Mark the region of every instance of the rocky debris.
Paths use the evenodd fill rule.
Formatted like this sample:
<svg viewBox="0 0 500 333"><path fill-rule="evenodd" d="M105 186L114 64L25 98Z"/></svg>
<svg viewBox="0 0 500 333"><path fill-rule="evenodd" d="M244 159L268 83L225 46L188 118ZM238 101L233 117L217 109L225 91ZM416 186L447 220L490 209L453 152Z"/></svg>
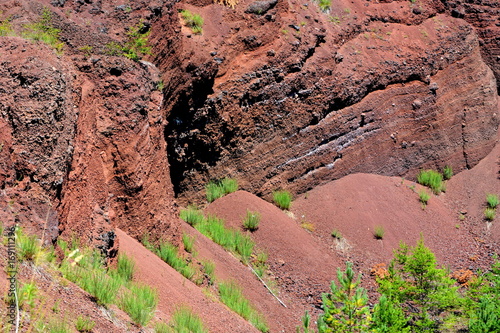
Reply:
<svg viewBox="0 0 500 333"><path fill-rule="evenodd" d="M276 0L264 0L262 1L255 1L250 4L249 5L245 11L247 13L251 13L259 15L263 15L266 13L278 3L278 1Z"/></svg>

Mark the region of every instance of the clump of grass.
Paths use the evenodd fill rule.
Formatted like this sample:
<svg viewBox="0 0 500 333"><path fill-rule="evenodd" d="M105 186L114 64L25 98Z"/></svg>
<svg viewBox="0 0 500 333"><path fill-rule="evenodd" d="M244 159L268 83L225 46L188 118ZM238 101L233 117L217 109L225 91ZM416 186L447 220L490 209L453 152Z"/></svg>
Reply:
<svg viewBox="0 0 500 333"><path fill-rule="evenodd" d="M318 5L321 11L324 12L328 12L330 10L331 6L331 0L318 0Z"/></svg>
<svg viewBox="0 0 500 333"><path fill-rule="evenodd" d="M154 331L156 333L172 333L171 327L166 324L162 322L158 322L155 324Z"/></svg>
<svg viewBox="0 0 500 333"><path fill-rule="evenodd" d="M488 207L492 209L496 209L496 208L499 204L499 199L498 195L494 194L487 194L486 200L487 202Z"/></svg>
<svg viewBox="0 0 500 333"><path fill-rule="evenodd" d="M243 221L243 226L246 230L253 231L257 230L260 222L261 216L258 212L254 212L247 210L246 216Z"/></svg>
<svg viewBox="0 0 500 333"><path fill-rule="evenodd" d="M79 315L77 319L75 325L76 330L80 332L91 332L95 325L95 322L90 319L90 318Z"/></svg>
<svg viewBox="0 0 500 333"><path fill-rule="evenodd" d="M41 17L37 22L28 24L24 26L25 30L23 33L23 37L36 41L41 41L47 44L53 48L58 52L62 52L64 44L59 38L60 30L54 27L52 19L53 14L46 6L43 10Z"/></svg>
<svg viewBox="0 0 500 333"><path fill-rule="evenodd" d="M112 278L106 274L102 271L96 270L82 270L81 276L81 284L82 288L91 294L99 305L107 306L115 301L117 293L121 285L120 281Z"/></svg>
<svg viewBox="0 0 500 333"><path fill-rule="evenodd" d="M200 223L204 220L203 212L195 207L195 206L190 205L185 209L181 209L180 214L180 218L185 221L192 226L195 226Z"/></svg>
<svg viewBox="0 0 500 333"><path fill-rule="evenodd" d="M290 192L283 190L280 191L277 191L273 192L273 200L275 204L275 205L282 209L287 210L291 207L292 196Z"/></svg>
<svg viewBox="0 0 500 333"><path fill-rule="evenodd" d="M495 209L490 208L486 208L484 212L484 213L486 220L491 221L493 221L495 217Z"/></svg>
<svg viewBox="0 0 500 333"><path fill-rule="evenodd" d="M41 251L41 247L40 247L38 239L35 235L25 235L21 227L16 230L16 240L18 252L17 254L20 261L34 261L37 257Z"/></svg>
<svg viewBox="0 0 500 333"><path fill-rule="evenodd" d="M421 170L417 178L418 183L422 185L427 186L431 188L435 194L439 194L443 189L443 176L438 172L434 170Z"/></svg>
<svg viewBox="0 0 500 333"><path fill-rule="evenodd" d="M204 327L203 323L199 317L195 314L187 307L180 307L175 311L173 315L171 324L174 332L185 332L208 333L208 330Z"/></svg>
<svg viewBox="0 0 500 333"><path fill-rule="evenodd" d="M119 253L117 260L116 274L125 281L131 281L133 277L135 270L135 262L134 260L123 253Z"/></svg>
<svg viewBox="0 0 500 333"><path fill-rule="evenodd" d="M336 239L339 240L341 240L343 237L340 231L336 229L333 229L331 233L331 236Z"/></svg>
<svg viewBox="0 0 500 333"><path fill-rule="evenodd" d="M381 226L375 226L374 231L374 237L377 239L383 239L385 232L384 228Z"/></svg>
<svg viewBox="0 0 500 333"><path fill-rule="evenodd" d="M443 168L443 178L446 180L450 180L453 175L453 171L451 166L447 165Z"/></svg>
<svg viewBox="0 0 500 333"><path fill-rule="evenodd" d="M194 34L201 34L203 30L202 28L204 21L202 17L198 14L193 13L188 10L182 10L181 12L181 16L185 22L187 26L191 29Z"/></svg>
<svg viewBox="0 0 500 333"><path fill-rule="evenodd" d="M238 190L238 182L234 179L229 178L225 178L218 181L211 181L205 186L207 200L209 203L230 193L232 193Z"/></svg>
<svg viewBox="0 0 500 333"><path fill-rule="evenodd" d="M215 216L210 215L200 223L195 228L208 237L216 243L228 250L239 254L244 263L248 262L248 260L253 250L255 244L248 235L245 235L239 231L226 228L223 220Z"/></svg>
<svg viewBox="0 0 500 333"><path fill-rule="evenodd" d="M214 262L210 260L207 260L202 262L203 269L205 273L208 280L209 285L212 285L214 283L215 279L215 264Z"/></svg>
<svg viewBox="0 0 500 333"><path fill-rule="evenodd" d="M187 252L192 253L194 245L194 240L195 240L194 236L191 236L185 233L182 234L182 239L184 247Z"/></svg>
<svg viewBox="0 0 500 333"><path fill-rule="evenodd" d="M425 208L426 204L427 205L429 198L430 200L430 195L425 190L421 190L419 193L419 199L423 206Z"/></svg>
<svg viewBox="0 0 500 333"><path fill-rule="evenodd" d="M232 281L228 282L220 282L219 287L220 298L223 303L238 314L245 319L250 321L256 328L263 332L268 332L268 328L264 321L262 317L251 305L248 299L244 298L241 287L239 287L235 282Z"/></svg>
<svg viewBox="0 0 500 333"><path fill-rule="evenodd" d="M125 311L135 323L141 326L145 326L153 318L158 301L158 297L157 292L150 287L146 285L132 284L130 290L124 293L119 303L121 309Z"/></svg>

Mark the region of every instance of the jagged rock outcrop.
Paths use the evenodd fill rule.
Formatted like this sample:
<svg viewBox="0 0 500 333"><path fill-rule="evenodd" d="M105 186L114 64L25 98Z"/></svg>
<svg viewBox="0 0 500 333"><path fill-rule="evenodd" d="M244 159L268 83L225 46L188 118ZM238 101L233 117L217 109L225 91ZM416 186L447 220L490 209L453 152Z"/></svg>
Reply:
<svg viewBox="0 0 500 333"><path fill-rule="evenodd" d="M293 2L280 2L264 16L243 12L249 4L241 3L234 11L215 5L200 7L178 4L211 19L205 21L203 35L194 35L185 27L175 29L167 41L157 36L157 50L172 53L169 61L156 58L166 82L165 97L168 120L166 131L172 179L176 191L189 200L198 199L206 181L228 176L238 178L243 187L255 193L264 194L283 186L298 193L353 172L370 172L387 175L414 175L420 167L440 167L450 163L457 172L475 165L493 146L498 125L496 81L493 74L481 57L479 40L473 27L464 20L447 15L444 4L426 0L418 6L397 1L371 4L358 1L348 5L334 1L328 14L322 14L314 3L303 6Z"/></svg>

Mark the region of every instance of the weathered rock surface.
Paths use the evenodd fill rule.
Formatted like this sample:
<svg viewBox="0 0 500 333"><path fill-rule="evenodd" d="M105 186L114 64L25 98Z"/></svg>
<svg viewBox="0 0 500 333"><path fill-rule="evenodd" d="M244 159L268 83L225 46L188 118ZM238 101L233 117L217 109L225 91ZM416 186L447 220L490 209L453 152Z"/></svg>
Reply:
<svg viewBox="0 0 500 333"><path fill-rule="evenodd" d="M124 19L114 11L106 18L84 5L59 3L65 8L59 10L49 6L53 13L53 21L61 30L61 38L65 43L65 53L59 55L47 45L15 37L0 37L0 129L0 137L2 148L0 152L1 220L8 225L16 223L33 229L41 235L46 228L45 239L52 242L59 234L68 239L76 235L85 242L93 244L112 257L118 247L114 229L118 226L137 239L148 233L152 239L165 238L178 242L177 215L169 173L163 129L166 116L161 108L163 94L158 90L159 74L153 63L135 62L122 57L108 56L106 52L108 43L113 40L106 27L115 21L114 28L120 31L117 41L122 43L126 28L135 25L153 12L153 8L138 5L136 15ZM13 33L21 36L26 19L36 21L46 3L6 1L0 8L10 20ZM81 22L95 16L97 24L90 26ZM107 10L113 4L94 4ZM73 10L82 16L70 15Z"/></svg>
<svg viewBox="0 0 500 333"><path fill-rule="evenodd" d="M499 120L497 114L497 86L494 75L481 56L488 44L478 37L472 25L449 14L445 5L431 1L423 1L415 12L414 5L397 1L371 4L358 1L349 4L334 0L329 14L319 13L315 4L302 5L294 2L280 2L263 17L245 12L246 3L232 11L214 6L196 7L180 5L211 19L205 22L203 35L194 37L186 27L177 30L181 35L170 34L168 41L159 36L155 40L160 55L156 60L164 75L168 124L166 130L172 181L176 192L189 200L197 199L206 181L228 176L238 178L245 189L264 195L283 186L298 193L353 172L368 172L389 175L414 175L421 167L442 167L449 163L457 171L472 167L493 147ZM172 53L167 62L162 56L168 52ZM164 31L160 24L152 32Z"/></svg>

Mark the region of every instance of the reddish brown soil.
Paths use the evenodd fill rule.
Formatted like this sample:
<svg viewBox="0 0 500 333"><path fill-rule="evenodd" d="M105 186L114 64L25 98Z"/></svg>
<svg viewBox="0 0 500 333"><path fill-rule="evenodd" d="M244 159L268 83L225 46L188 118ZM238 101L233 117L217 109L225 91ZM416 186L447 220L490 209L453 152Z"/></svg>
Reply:
<svg viewBox="0 0 500 333"><path fill-rule="evenodd" d="M254 327L234 313L222 304L207 297L198 286L186 279L179 273L141 245L140 243L129 236L118 228L116 232L120 240L121 249L127 254L135 259L137 267L136 279L157 289L159 293L160 299L157 309L167 315L158 315L162 319L168 319L174 311L176 307L186 305L192 308L193 312L201 316L206 326L212 332L258 332Z"/></svg>

